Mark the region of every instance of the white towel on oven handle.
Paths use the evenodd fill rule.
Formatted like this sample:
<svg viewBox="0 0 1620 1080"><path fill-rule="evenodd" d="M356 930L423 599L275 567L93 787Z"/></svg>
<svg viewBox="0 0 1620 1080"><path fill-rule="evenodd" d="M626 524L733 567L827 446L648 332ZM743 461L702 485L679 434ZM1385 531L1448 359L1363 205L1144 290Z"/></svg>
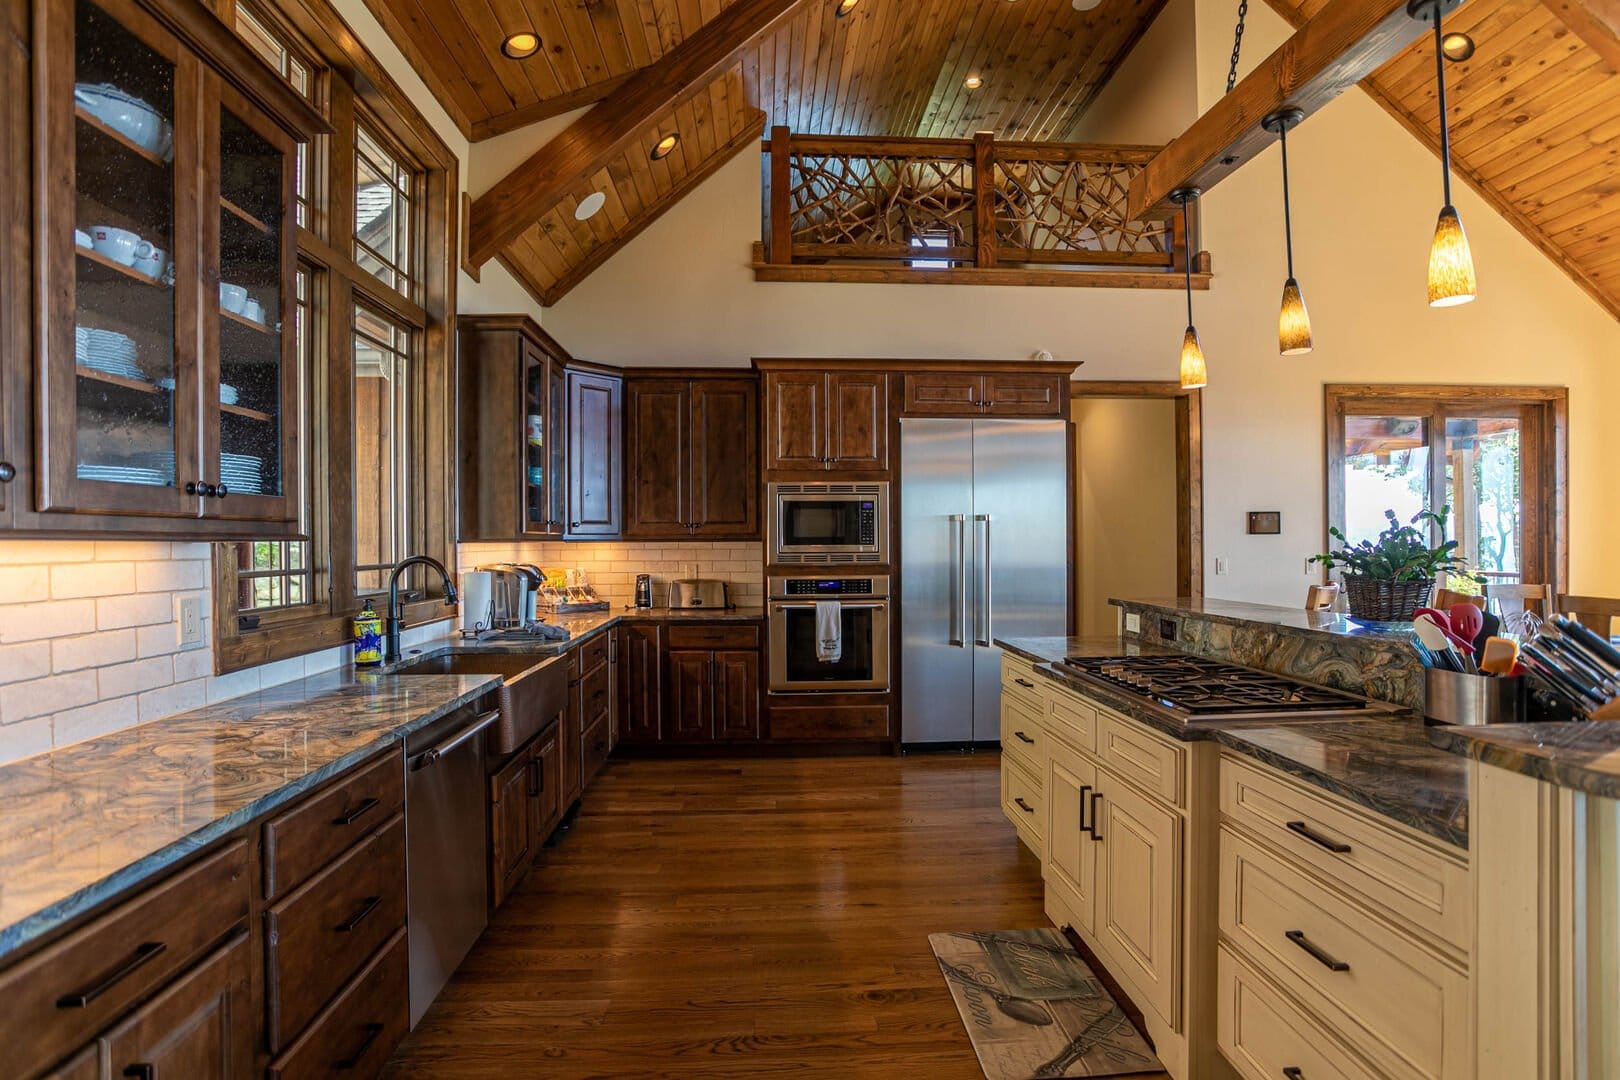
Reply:
<svg viewBox="0 0 1620 1080"><path fill-rule="evenodd" d="M816 658L821 663L836 663L841 660L842 650L842 634L841 603L836 600L818 600L815 605L816 637Z"/></svg>

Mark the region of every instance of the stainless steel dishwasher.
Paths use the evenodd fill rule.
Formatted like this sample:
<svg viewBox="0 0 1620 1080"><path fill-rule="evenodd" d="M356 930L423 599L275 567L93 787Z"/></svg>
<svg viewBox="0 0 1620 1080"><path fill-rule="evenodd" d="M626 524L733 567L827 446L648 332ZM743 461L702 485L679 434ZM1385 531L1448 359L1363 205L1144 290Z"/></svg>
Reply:
<svg viewBox="0 0 1620 1080"><path fill-rule="evenodd" d="M470 705L406 737L406 814L410 1024L413 1029L487 926L488 900L486 863L488 848L485 790L485 731L501 717L498 710L482 711Z"/></svg>

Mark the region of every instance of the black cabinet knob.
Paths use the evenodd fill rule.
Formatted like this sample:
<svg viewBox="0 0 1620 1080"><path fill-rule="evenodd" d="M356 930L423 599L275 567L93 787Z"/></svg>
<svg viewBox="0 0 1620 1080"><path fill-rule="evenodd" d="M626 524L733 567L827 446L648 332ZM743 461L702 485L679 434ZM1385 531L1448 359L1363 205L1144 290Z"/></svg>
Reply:
<svg viewBox="0 0 1620 1080"><path fill-rule="evenodd" d="M14 480L16 476L16 470L13 464L7 461L0 461L0 483L8 483Z"/></svg>
<svg viewBox="0 0 1620 1080"><path fill-rule="evenodd" d="M570 527L574 529L578 529L581 523L577 521L572 522Z"/></svg>
<svg viewBox="0 0 1620 1080"><path fill-rule="evenodd" d="M226 498L229 493L229 490L226 484L222 482L215 489L213 493L217 498L222 499Z"/></svg>

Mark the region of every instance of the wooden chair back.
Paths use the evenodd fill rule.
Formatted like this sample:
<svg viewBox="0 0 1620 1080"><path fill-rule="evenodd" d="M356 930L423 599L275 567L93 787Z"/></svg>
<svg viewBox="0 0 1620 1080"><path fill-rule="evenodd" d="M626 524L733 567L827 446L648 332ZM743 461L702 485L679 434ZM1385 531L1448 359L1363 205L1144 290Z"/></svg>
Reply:
<svg viewBox="0 0 1620 1080"><path fill-rule="evenodd" d="M1620 619L1620 599L1603 598L1560 594L1557 599L1557 611L1573 618L1607 639L1614 634L1614 620Z"/></svg>
<svg viewBox="0 0 1620 1080"><path fill-rule="evenodd" d="M1435 593L1433 607L1443 611L1448 611L1458 603L1472 603L1484 610L1485 605L1485 598L1481 596L1463 593L1443 588L1438 588Z"/></svg>
<svg viewBox="0 0 1620 1080"><path fill-rule="evenodd" d="M1492 582L1485 586L1485 599L1496 604L1497 614L1506 620L1509 616L1532 610L1531 604L1537 605L1534 613L1543 619L1551 613L1552 595L1550 584L1500 584Z"/></svg>
<svg viewBox="0 0 1620 1080"><path fill-rule="evenodd" d="M1341 588L1337 583L1311 585L1308 590L1305 608L1311 611L1326 610L1332 607Z"/></svg>

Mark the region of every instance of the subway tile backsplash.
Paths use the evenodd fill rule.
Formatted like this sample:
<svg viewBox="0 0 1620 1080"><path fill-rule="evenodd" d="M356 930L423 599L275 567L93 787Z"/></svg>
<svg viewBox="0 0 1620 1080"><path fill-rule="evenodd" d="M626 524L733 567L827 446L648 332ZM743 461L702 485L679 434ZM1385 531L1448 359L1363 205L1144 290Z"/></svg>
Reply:
<svg viewBox="0 0 1620 1080"><path fill-rule="evenodd" d="M459 545L458 566L464 572L489 563L508 562L531 563L546 568L576 568L582 570L601 597L620 607L632 604L636 574L648 573L653 576L655 606L666 603L669 582L690 575L728 581L732 603L754 607L764 602L763 549L759 542L613 541L566 543L552 541L515 544L476 543Z"/></svg>

